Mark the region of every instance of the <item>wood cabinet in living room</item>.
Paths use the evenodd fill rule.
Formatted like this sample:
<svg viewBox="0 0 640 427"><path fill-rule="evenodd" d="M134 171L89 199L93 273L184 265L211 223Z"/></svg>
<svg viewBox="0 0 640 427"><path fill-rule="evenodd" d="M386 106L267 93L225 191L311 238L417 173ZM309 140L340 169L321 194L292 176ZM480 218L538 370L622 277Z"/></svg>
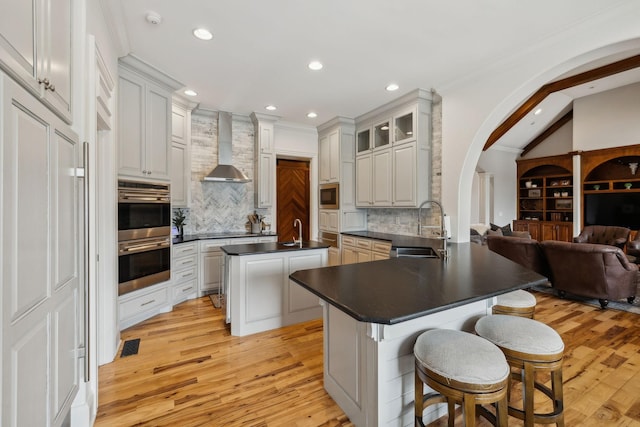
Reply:
<svg viewBox="0 0 640 427"><path fill-rule="evenodd" d="M517 219L513 223L514 230L521 231L528 231L532 238L538 240L553 240L572 241L573 233L573 207L574 191L572 154L531 159L517 160L518 179L517 184L518 199L517 203L518 212Z"/></svg>

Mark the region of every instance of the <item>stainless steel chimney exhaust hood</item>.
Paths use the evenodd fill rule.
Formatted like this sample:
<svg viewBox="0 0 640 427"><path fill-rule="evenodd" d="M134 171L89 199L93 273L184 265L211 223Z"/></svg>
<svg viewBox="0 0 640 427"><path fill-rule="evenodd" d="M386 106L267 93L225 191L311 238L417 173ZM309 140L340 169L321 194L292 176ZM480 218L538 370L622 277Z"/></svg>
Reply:
<svg viewBox="0 0 640 427"><path fill-rule="evenodd" d="M204 181L243 183L252 181L246 175L231 164L232 158L232 113L220 111L218 114L218 164L204 179Z"/></svg>

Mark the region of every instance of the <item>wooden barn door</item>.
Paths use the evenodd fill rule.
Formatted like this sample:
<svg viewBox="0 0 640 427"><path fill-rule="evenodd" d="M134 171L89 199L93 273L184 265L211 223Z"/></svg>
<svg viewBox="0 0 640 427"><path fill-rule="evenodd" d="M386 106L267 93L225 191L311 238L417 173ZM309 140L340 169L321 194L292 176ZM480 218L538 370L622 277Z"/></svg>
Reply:
<svg viewBox="0 0 640 427"><path fill-rule="evenodd" d="M277 177L277 230L280 241L289 241L299 237L297 228L293 227L294 220L298 218L302 221L303 229L303 240L309 240L310 202L309 161L303 161L278 159L276 171Z"/></svg>

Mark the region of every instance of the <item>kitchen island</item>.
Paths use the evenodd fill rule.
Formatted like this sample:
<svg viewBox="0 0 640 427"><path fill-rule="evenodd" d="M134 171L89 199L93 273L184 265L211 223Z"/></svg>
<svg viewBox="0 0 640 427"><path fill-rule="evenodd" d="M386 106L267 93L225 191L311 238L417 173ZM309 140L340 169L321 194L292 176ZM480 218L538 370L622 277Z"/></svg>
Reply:
<svg viewBox="0 0 640 427"><path fill-rule="evenodd" d="M356 426L377 426L382 425L409 426L414 424L414 367L413 346L416 338L423 331L434 328L445 328L471 331L478 318L489 313L497 295L547 282L546 278L490 251L486 247L468 243L449 245L450 256L446 261L436 258L393 258L389 260L298 271L290 275L291 279L323 300L324 342L324 384L326 390ZM425 421L436 419L446 413L446 406L430 406L425 413Z"/></svg>
<svg viewBox="0 0 640 427"><path fill-rule="evenodd" d="M289 280L289 275L295 271L326 266L329 245L306 240L302 245L278 242L228 245L220 247L225 254L224 291L226 303L227 323L231 323L231 334L235 336L243 336L322 317L322 308L318 297Z"/></svg>

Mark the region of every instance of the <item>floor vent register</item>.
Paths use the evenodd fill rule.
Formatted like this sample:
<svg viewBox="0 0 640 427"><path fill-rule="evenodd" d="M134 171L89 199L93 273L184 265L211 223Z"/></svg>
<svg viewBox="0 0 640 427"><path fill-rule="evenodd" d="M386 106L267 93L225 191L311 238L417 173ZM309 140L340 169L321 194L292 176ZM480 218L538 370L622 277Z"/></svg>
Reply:
<svg viewBox="0 0 640 427"><path fill-rule="evenodd" d="M137 354L139 349L140 339L138 338L134 339L125 341L122 349L121 356L119 357L124 357L128 356L135 355Z"/></svg>

